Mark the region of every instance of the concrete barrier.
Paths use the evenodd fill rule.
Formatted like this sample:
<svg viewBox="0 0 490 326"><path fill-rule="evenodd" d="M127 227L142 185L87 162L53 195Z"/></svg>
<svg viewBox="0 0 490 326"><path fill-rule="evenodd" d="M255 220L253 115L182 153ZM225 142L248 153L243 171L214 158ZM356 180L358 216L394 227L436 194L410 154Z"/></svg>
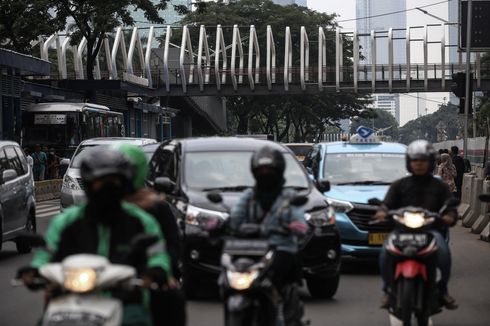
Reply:
<svg viewBox="0 0 490 326"><path fill-rule="evenodd" d="M490 223L488 223L484 228L480 235L480 239L484 241L490 242Z"/></svg>
<svg viewBox="0 0 490 326"><path fill-rule="evenodd" d="M471 227L471 232L477 234L481 234L481 233L488 224L490 222L490 218L488 214L487 215L488 207L488 203L484 202L480 202L480 214L476 221L475 222ZM483 181L482 192L483 193L490 193L490 181Z"/></svg>
<svg viewBox="0 0 490 326"><path fill-rule="evenodd" d="M54 179L56 180L36 181L35 184L35 198L37 202L49 200L56 199L60 198L60 194L62 185L62 179Z"/></svg>
<svg viewBox="0 0 490 326"><path fill-rule="evenodd" d="M472 185L470 201L470 210L463 219L463 223L462 223L464 227L471 227L476 221L480 215L481 205L481 201L480 203L478 196L482 193L483 179L479 178L474 178Z"/></svg>
<svg viewBox="0 0 490 326"><path fill-rule="evenodd" d="M472 184L474 179L475 179L475 175L473 174L464 174L462 188L462 194L461 203L459 207L458 208L458 214L463 218L466 216L470 209Z"/></svg>

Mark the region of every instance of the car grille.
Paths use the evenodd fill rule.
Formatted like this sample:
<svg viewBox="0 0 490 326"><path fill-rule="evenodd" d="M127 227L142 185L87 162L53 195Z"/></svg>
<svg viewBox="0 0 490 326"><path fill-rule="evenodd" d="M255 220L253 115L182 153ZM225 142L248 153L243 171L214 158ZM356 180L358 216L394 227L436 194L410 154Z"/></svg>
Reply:
<svg viewBox="0 0 490 326"><path fill-rule="evenodd" d="M81 190L85 190L84 184L81 178L77 178L76 180Z"/></svg>
<svg viewBox="0 0 490 326"><path fill-rule="evenodd" d="M394 224L391 222L380 224L370 225L369 223L373 218L377 210L377 206L368 205L360 204L354 204L354 209L348 213L348 216L353 223L361 230L365 231L369 231L390 232L393 228Z"/></svg>

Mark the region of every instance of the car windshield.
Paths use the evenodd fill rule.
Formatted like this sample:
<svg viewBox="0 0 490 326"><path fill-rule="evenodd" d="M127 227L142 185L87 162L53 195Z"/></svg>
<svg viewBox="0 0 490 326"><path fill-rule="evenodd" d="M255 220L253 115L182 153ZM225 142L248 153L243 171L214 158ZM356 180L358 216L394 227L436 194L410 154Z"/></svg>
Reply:
<svg viewBox="0 0 490 326"><path fill-rule="evenodd" d="M405 158L404 154L390 153L334 153L326 155L324 166L324 176L333 184L389 184L398 179L404 177L407 173L405 166Z"/></svg>
<svg viewBox="0 0 490 326"><path fill-rule="evenodd" d="M185 155L184 174L185 184L191 188L200 189L216 189L241 190L254 185L254 180L250 168L250 162L253 152L215 152L190 152ZM308 178L292 154L284 154L286 162L286 170L285 172L286 182L285 186L297 189L309 188Z"/></svg>
<svg viewBox="0 0 490 326"><path fill-rule="evenodd" d="M70 168L74 168L78 169L82 166L81 165L84 155L85 152L86 154L86 149L92 148L100 145L93 144L91 145L85 145L79 146L79 147L74 155L73 155Z"/></svg>
<svg viewBox="0 0 490 326"><path fill-rule="evenodd" d="M311 149L313 147L310 145L287 145L288 148L291 149L293 153L297 156L306 156Z"/></svg>

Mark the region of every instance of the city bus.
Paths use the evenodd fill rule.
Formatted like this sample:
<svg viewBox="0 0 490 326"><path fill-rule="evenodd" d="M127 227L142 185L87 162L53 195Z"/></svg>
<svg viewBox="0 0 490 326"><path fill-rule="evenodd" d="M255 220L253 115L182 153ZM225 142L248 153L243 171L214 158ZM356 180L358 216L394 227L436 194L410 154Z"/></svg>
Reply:
<svg viewBox="0 0 490 326"><path fill-rule="evenodd" d="M35 144L40 144L56 150L59 156L69 159L80 142L86 139L98 137L118 137L125 136L125 133L122 113L111 111L108 107L100 105L88 103L79 103L53 102L51 103L43 103L33 104L23 111L22 119L23 123L21 142L22 146L33 148Z"/></svg>

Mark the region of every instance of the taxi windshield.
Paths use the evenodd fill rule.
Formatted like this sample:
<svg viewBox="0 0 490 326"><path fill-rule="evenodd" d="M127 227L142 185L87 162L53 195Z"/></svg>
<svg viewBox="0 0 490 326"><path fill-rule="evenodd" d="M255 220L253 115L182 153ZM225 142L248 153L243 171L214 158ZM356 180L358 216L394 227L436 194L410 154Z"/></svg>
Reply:
<svg viewBox="0 0 490 326"><path fill-rule="evenodd" d="M190 152L185 155L184 172L185 183L191 188L205 190L209 190L213 189L220 190L243 190L242 188L254 187L254 179L250 170L250 162L253 152L222 152L214 151L212 152ZM286 164L285 177L286 181L285 186L299 190L309 188L307 176L295 158L290 153L284 154Z"/></svg>
<svg viewBox="0 0 490 326"><path fill-rule="evenodd" d="M390 184L394 181L407 175L405 164L405 158L404 154L390 153L332 153L326 155L324 166L324 175L332 184L343 185L350 185L361 184L370 185L381 185Z"/></svg>

